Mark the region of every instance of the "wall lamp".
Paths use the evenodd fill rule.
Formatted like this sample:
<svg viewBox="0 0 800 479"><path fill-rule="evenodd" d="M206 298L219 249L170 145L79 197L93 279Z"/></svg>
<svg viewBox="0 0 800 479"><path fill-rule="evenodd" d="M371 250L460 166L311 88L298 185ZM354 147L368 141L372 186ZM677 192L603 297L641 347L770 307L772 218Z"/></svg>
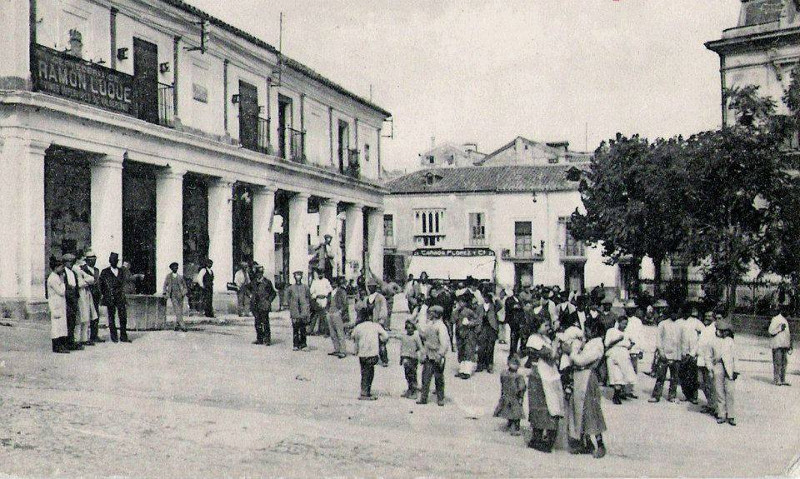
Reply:
<svg viewBox="0 0 800 479"><path fill-rule="evenodd" d="M238 104L240 101L240 94L236 93L238 94L233 94L231 100L233 104Z"/></svg>
<svg viewBox="0 0 800 479"><path fill-rule="evenodd" d="M128 54L129 48L125 47L123 47L117 49L117 59L120 60L124 60L128 59Z"/></svg>
<svg viewBox="0 0 800 479"><path fill-rule="evenodd" d="M164 62L159 64L159 69L160 73L164 74L170 71L170 63L168 62Z"/></svg>

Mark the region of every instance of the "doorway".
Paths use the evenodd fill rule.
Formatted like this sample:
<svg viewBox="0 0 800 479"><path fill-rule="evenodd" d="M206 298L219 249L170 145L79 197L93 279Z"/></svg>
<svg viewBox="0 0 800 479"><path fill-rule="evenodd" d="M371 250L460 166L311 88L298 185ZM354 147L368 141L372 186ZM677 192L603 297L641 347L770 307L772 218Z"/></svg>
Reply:
<svg viewBox="0 0 800 479"><path fill-rule="evenodd" d="M349 163L349 142L350 138L349 129L349 124L342 120L338 120L338 142L339 148L338 152L339 168L339 173L344 173Z"/></svg>
<svg viewBox="0 0 800 479"><path fill-rule="evenodd" d="M564 263L565 277L564 284L566 291L574 291L581 295L584 293L585 285L584 263L580 262L580 263Z"/></svg>
<svg viewBox="0 0 800 479"><path fill-rule="evenodd" d="M239 136L240 142L243 147L253 151L258 151L258 121L259 117L258 94L257 87L246 82L239 80Z"/></svg>
<svg viewBox="0 0 800 479"><path fill-rule="evenodd" d="M531 287L533 284L533 263L514 263L515 281L515 288L518 289Z"/></svg>
<svg viewBox="0 0 800 479"><path fill-rule="evenodd" d="M134 99L138 118L151 123L158 124L159 120L158 101L158 49L156 44L134 37L133 47L134 79Z"/></svg>

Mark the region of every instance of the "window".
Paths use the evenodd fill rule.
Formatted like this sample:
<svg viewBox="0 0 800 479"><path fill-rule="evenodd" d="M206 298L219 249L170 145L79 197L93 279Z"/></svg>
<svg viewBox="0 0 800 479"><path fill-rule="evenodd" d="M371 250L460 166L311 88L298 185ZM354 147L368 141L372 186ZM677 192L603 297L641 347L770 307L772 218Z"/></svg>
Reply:
<svg viewBox="0 0 800 479"><path fill-rule="evenodd" d="M364 147L364 151L365 161L368 162L370 161L370 146L369 144L365 144Z"/></svg>
<svg viewBox="0 0 800 479"><path fill-rule="evenodd" d="M421 209L415 211L415 239L418 246L427 247L434 247L438 245L445 236L444 231L444 221L445 209Z"/></svg>
<svg viewBox="0 0 800 479"><path fill-rule="evenodd" d="M532 223L529 221L519 221L515 223L515 256L520 257L532 257Z"/></svg>
<svg viewBox="0 0 800 479"><path fill-rule="evenodd" d="M427 159L429 164L434 164L435 162L435 160L434 156L430 155L431 156L427 156Z"/></svg>
<svg viewBox="0 0 800 479"><path fill-rule="evenodd" d="M569 217L559 217L559 223L561 242L560 248L562 257L574 257L578 258L585 257L585 246L583 242L575 239L569 229Z"/></svg>
<svg viewBox="0 0 800 479"><path fill-rule="evenodd" d="M472 246L486 246L486 236L485 213L469 213L469 244Z"/></svg>
<svg viewBox="0 0 800 479"><path fill-rule="evenodd" d="M384 223L384 244L388 246L394 245L394 235L393 214L385 214L383 219Z"/></svg>

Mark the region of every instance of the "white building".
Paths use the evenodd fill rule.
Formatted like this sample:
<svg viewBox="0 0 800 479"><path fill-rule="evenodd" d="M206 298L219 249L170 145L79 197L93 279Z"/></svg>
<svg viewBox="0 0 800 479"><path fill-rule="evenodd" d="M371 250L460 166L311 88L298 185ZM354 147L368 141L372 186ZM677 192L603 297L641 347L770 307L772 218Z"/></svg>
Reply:
<svg viewBox="0 0 800 479"><path fill-rule="evenodd" d="M489 279L506 286L535 284L558 285L569 290L584 291L595 286L616 287L619 280L618 267L606 264L600 250L586 246L570 237L567 221L574 210L582 207L578 184L584 165L556 164L555 165L485 166L420 170L391 181L386 184L391 193L385 200L384 229L387 273L399 277L412 272L416 277L424 270L432 278L457 280L472 276L479 279Z"/></svg>
<svg viewBox="0 0 800 479"><path fill-rule="evenodd" d="M590 153L570 151L568 142L552 142L544 143L530 140L520 136L483 158L478 164L486 166L541 165L568 163L581 163L588 162L591 157Z"/></svg>
<svg viewBox="0 0 800 479"><path fill-rule="evenodd" d="M429 150L420 154L420 167L425 168L473 166L480 163L487 155L478 151L476 144L468 144L458 145L450 142L446 142L434 146Z"/></svg>
<svg viewBox="0 0 800 479"><path fill-rule="evenodd" d="M309 234L333 233L340 271L353 276L367 261L377 273L382 269L382 227L384 190L381 186L381 127L391 114L282 54L271 46L179 0L3 0L0 13L8 29L0 41L0 165L2 176L0 297L21 315L43 312L48 257L92 247L102 268L112 250L131 260L133 272L144 274L143 293L155 293L171 261L179 261L190 276L204 258L215 260L216 286L222 300L236 261L250 258L266 266L268 276L283 282L290 270L307 270Z"/></svg>

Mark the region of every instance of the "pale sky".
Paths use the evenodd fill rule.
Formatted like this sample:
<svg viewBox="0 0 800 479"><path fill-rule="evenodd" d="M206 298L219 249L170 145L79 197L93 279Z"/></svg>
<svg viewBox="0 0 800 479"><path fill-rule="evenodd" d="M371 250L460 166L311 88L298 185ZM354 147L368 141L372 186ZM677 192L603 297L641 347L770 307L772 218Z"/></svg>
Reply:
<svg viewBox="0 0 800 479"><path fill-rule="evenodd" d="M723 29L735 26L741 1L737 0L236 0L188 0L192 4L272 44L278 46L279 13L284 11L284 53L366 98L373 84L373 101L394 114L395 138L382 141L383 164L390 169L415 168L419 154L430 147L432 135L438 142L477 142L481 151L490 152L519 135L538 141L569 140L572 149L584 150L587 123L589 151L618 131L627 134L638 133L651 138L691 133L720 125L719 56L705 48L703 42L720 38Z"/></svg>

